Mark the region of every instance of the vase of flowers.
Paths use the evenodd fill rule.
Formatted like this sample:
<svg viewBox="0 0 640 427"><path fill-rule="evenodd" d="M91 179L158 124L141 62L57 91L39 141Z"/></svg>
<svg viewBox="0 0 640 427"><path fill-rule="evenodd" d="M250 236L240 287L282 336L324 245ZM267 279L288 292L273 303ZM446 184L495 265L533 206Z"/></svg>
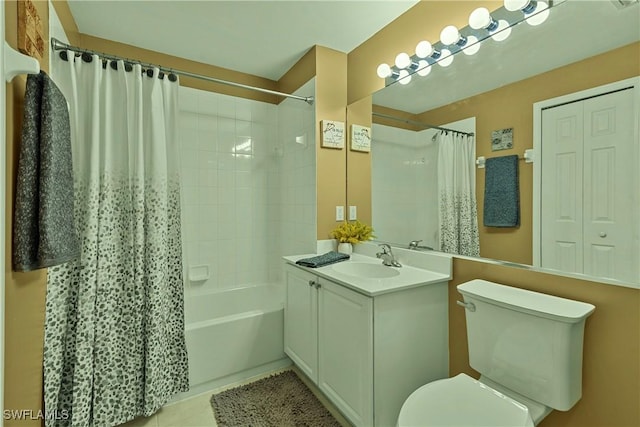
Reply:
<svg viewBox="0 0 640 427"><path fill-rule="evenodd" d="M338 252L347 254L351 254L353 250L353 245L365 241L371 240L374 236L372 227L357 220L349 222L345 221L339 226L334 229L330 234L330 236L338 241Z"/></svg>

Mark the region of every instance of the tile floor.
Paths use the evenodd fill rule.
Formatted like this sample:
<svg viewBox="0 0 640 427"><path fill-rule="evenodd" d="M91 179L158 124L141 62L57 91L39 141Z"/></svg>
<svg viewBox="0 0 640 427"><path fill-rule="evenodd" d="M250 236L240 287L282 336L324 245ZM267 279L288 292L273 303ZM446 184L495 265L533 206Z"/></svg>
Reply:
<svg viewBox="0 0 640 427"><path fill-rule="evenodd" d="M121 425L120 427L217 427L210 401L211 395L218 392L253 382L266 377L293 368L289 367L257 376L241 383L236 383L198 395L193 397L164 407L151 417L142 417L127 423ZM293 369L303 381L307 385L320 401L327 408L343 427L349 427L351 426L338 411L307 378L294 367Z"/></svg>

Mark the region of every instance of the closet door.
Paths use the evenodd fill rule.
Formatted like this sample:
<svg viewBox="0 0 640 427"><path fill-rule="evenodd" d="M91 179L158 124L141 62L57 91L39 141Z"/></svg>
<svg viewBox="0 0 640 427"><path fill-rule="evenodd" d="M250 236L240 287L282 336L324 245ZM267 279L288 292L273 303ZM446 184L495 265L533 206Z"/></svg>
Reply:
<svg viewBox="0 0 640 427"><path fill-rule="evenodd" d="M568 272L583 272L583 123L583 106L581 102L577 102L547 109L542 112L542 138L541 223L541 266Z"/></svg>
<svg viewBox="0 0 640 427"><path fill-rule="evenodd" d="M637 144L634 133L634 107L633 90L628 89L584 100L584 274L627 281L638 282L640 278L639 228L638 165Z"/></svg>
<svg viewBox="0 0 640 427"><path fill-rule="evenodd" d="M541 266L569 272L574 272L632 282L640 282L640 195L640 179L638 173L639 147L634 128L634 90L626 89L543 110L542 116L541 245Z"/></svg>

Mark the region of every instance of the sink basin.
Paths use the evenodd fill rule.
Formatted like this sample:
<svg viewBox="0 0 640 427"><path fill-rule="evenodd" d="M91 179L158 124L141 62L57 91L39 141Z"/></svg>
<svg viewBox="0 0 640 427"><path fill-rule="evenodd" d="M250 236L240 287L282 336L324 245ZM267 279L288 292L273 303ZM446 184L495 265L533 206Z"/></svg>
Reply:
<svg viewBox="0 0 640 427"><path fill-rule="evenodd" d="M390 267L379 264L356 262L343 262L333 266L334 270L340 273L361 278L376 279L389 278L397 276L401 273Z"/></svg>

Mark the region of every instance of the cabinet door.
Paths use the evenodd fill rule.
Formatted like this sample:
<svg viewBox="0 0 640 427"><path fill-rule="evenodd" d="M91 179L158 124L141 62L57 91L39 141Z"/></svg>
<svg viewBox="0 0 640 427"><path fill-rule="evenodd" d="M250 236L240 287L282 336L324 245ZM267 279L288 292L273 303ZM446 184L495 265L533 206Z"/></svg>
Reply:
<svg viewBox="0 0 640 427"><path fill-rule="evenodd" d="M318 386L355 426L373 426L373 332L372 299L320 278L321 285L318 295L318 329L319 369Z"/></svg>
<svg viewBox="0 0 640 427"><path fill-rule="evenodd" d="M317 290L312 284L317 282L316 276L295 267L285 265L286 289L284 336L285 352L293 361L315 384L318 380L318 369L317 302Z"/></svg>

